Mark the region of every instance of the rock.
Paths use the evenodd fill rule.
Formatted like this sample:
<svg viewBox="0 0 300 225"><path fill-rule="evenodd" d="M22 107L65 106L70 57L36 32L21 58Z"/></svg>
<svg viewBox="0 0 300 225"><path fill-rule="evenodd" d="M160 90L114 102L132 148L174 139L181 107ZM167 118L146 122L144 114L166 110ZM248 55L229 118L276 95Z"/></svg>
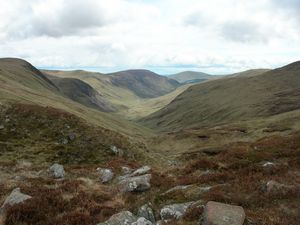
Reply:
<svg viewBox="0 0 300 225"><path fill-rule="evenodd" d="M52 165L49 169L50 170L48 170L51 176L56 179L63 178L64 178L65 173L64 168L62 165L56 163Z"/></svg>
<svg viewBox="0 0 300 225"><path fill-rule="evenodd" d="M68 140L72 141L75 140L76 136L75 133L69 133L67 136Z"/></svg>
<svg viewBox="0 0 300 225"><path fill-rule="evenodd" d="M0 124L0 130L4 129L4 125Z"/></svg>
<svg viewBox="0 0 300 225"><path fill-rule="evenodd" d="M128 177L121 180L119 182L120 189L125 192L142 192L147 190L150 189L151 185L150 182L151 178L151 174L145 174L145 175L133 177Z"/></svg>
<svg viewBox="0 0 300 225"><path fill-rule="evenodd" d="M203 225L241 225L244 223L245 217L245 213L243 208L239 206L235 206L221 203L212 201L209 201L206 205L204 211L204 218Z"/></svg>
<svg viewBox="0 0 300 225"><path fill-rule="evenodd" d="M134 176L138 176L143 175L151 171L151 167L147 166L144 166L134 171L131 175L132 177Z"/></svg>
<svg viewBox="0 0 300 225"><path fill-rule="evenodd" d="M277 167L275 163L269 162L267 162L262 165L264 172L268 173L269 174L275 173L276 169L276 167Z"/></svg>
<svg viewBox="0 0 300 225"><path fill-rule="evenodd" d="M141 206L138 211L137 215L139 216L137 217L142 217L148 220L153 223L155 223L155 217L152 209L148 204L144 204L146 205Z"/></svg>
<svg viewBox="0 0 300 225"><path fill-rule="evenodd" d="M139 217L137 221L131 224L132 225L153 225L153 223L152 222L148 220L143 217Z"/></svg>
<svg viewBox="0 0 300 225"><path fill-rule="evenodd" d="M123 211L110 217L110 219L103 223L96 224L99 225L130 225L135 222L137 222L137 218L131 212L127 211Z"/></svg>
<svg viewBox="0 0 300 225"><path fill-rule="evenodd" d="M114 174L111 169L109 169L97 168L97 170L100 174L100 179L102 183L106 183L112 180L114 175Z"/></svg>
<svg viewBox="0 0 300 225"><path fill-rule="evenodd" d="M111 146L110 148L113 153L114 154L120 157L122 157L124 155L124 151L122 149L118 148L115 146Z"/></svg>
<svg viewBox="0 0 300 225"><path fill-rule="evenodd" d="M131 173L132 173L132 169L128 167L124 166L122 167L121 168L121 172L123 175L127 175Z"/></svg>
<svg viewBox="0 0 300 225"><path fill-rule="evenodd" d="M160 214L162 220L170 220L175 219L177 220L181 218L185 213L189 207L193 205L194 202L186 202L188 203L174 204L165 206L161 209Z"/></svg>
<svg viewBox="0 0 300 225"><path fill-rule="evenodd" d="M11 206L25 202L27 200L32 198L31 196L21 193L20 188L15 188L8 197L7 197L2 206L0 209L0 212L5 210L7 207L11 207Z"/></svg>
<svg viewBox="0 0 300 225"><path fill-rule="evenodd" d="M68 144L69 143L68 139L64 138L60 140L60 143L64 145Z"/></svg>

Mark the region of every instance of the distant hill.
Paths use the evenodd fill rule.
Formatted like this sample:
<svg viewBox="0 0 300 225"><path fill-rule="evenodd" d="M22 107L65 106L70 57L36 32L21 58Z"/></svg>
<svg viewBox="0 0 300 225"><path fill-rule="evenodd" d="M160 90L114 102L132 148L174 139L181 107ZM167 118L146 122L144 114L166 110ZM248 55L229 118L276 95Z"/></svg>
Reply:
<svg viewBox="0 0 300 225"><path fill-rule="evenodd" d="M168 77L161 76L153 72L146 70L126 70L128 71L123 71L111 74L107 74L110 76L112 84L116 86L128 89L135 93L138 96L142 98L151 98L160 96L169 93L181 85L175 80L167 78Z"/></svg>
<svg viewBox="0 0 300 225"><path fill-rule="evenodd" d="M177 81L182 84L186 84L199 83L212 79L214 79L214 76L204 73L200 72L190 71L184 71L186 72L181 72L173 75L169 75L168 78L173 79Z"/></svg>
<svg viewBox="0 0 300 225"><path fill-rule="evenodd" d="M174 99L169 105L145 118L142 122L149 127L161 130L174 130L188 127L197 126L214 125L228 122L244 120L256 118L262 118L298 109L300 109L300 62L296 62L281 68L262 73L260 75L224 77L224 78L203 83L192 86Z"/></svg>

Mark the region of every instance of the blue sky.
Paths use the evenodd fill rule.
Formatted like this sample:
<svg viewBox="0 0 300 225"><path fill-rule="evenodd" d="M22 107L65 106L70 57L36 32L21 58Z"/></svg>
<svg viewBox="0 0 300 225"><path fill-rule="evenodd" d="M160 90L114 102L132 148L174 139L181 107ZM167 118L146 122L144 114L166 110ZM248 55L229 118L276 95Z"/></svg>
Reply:
<svg viewBox="0 0 300 225"><path fill-rule="evenodd" d="M0 0L0 57L14 57L23 58L39 68L68 69L83 69L101 72L111 72L128 69L149 69L160 74L171 74L186 70L200 71L212 74L226 74L254 68L276 68L300 59L300 5L298 0L212 0L208 1L192 0L148 0L31 0L27 1L19 0Z"/></svg>

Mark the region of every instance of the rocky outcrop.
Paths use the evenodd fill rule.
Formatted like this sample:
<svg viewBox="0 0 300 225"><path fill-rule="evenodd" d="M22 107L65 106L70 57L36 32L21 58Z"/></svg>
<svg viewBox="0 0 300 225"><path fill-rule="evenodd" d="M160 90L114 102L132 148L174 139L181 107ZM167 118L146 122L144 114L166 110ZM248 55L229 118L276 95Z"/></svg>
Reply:
<svg viewBox="0 0 300 225"><path fill-rule="evenodd" d="M139 216L137 217L142 217L148 220L153 223L155 223L155 218L154 213L151 207L147 204L146 204L142 206L141 206L138 211L137 215Z"/></svg>
<svg viewBox="0 0 300 225"><path fill-rule="evenodd" d="M50 167L48 171L51 176L56 179L63 178L64 178L65 174L64 167L61 165L56 163L54 164Z"/></svg>
<svg viewBox="0 0 300 225"><path fill-rule="evenodd" d="M32 198L31 196L21 193L20 188L15 188L8 197L7 197L2 206L0 209L0 212L2 212L9 207L25 202L27 200Z"/></svg>
<svg viewBox="0 0 300 225"><path fill-rule="evenodd" d="M111 169L97 168L98 173L99 171L100 176L99 178L102 183L106 183L112 180L114 176L114 174Z"/></svg>
<svg viewBox="0 0 300 225"><path fill-rule="evenodd" d="M151 174L147 174L143 175L134 177L125 177L119 181L119 186L122 192L142 192L147 190L150 189L151 185L150 182L151 178Z"/></svg>
<svg viewBox="0 0 300 225"><path fill-rule="evenodd" d="M203 225L243 225L245 218L245 213L243 208L239 206L235 206L211 201L206 204L204 211L203 218Z"/></svg>

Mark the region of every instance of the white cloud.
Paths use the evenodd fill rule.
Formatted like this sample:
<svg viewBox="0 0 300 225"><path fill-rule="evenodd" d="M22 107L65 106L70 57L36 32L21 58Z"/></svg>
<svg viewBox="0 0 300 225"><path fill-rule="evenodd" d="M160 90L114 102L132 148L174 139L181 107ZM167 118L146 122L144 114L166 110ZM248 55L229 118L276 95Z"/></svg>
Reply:
<svg viewBox="0 0 300 225"><path fill-rule="evenodd" d="M258 67L276 67L299 59L300 55L299 9L299 0L255 0L251 1L243 0L213 0L207 1L189 0L185 1L177 0L152 1L140 0L35 0L0 0L0 57L22 57L40 67L108 67L104 69L114 71L119 68L149 68L164 73L170 73L184 69L195 69L213 73L224 73Z"/></svg>

